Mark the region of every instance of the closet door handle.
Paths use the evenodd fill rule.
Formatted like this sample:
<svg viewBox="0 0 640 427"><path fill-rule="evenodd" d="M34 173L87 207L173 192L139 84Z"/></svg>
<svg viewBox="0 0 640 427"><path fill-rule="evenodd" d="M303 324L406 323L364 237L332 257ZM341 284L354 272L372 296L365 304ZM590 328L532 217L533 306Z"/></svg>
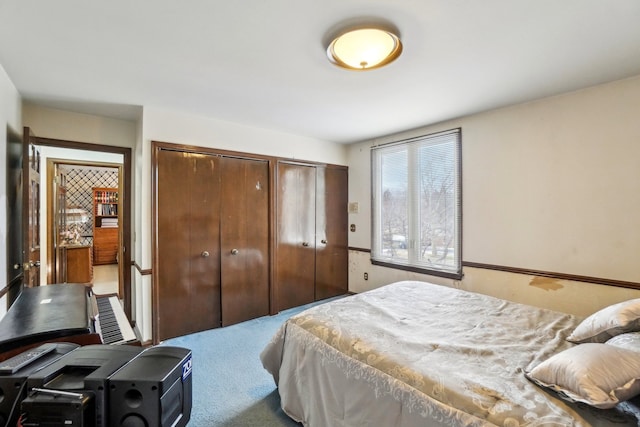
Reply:
<svg viewBox="0 0 640 427"><path fill-rule="evenodd" d="M321 242L323 244L327 244L327 240L326 239L322 239Z"/></svg>
<svg viewBox="0 0 640 427"><path fill-rule="evenodd" d="M230 251L231 255L237 255L239 252L239 250L234 248L235 249L233 249Z"/></svg>
<svg viewBox="0 0 640 427"><path fill-rule="evenodd" d="M309 246L309 243L308 242L304 242L303 241L302 246L307 247Z"/></svg>
<svg viewBox="0 0 640 427"><path fill-rule="evenodd" d="M201 254L201 256L205 258L210 256L209 252L207 251L203 251Z"/></svg>

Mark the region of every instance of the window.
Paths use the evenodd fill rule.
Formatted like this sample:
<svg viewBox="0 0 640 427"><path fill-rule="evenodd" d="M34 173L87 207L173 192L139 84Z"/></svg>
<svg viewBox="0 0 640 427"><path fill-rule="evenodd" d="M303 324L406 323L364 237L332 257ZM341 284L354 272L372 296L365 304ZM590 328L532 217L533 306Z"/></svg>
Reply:
<svg viewBox="0 0 640 427"><path fill-rule="evenodd" d="M457 129L372 148L372 187L373 207L372 263L421 272L428 274L460 279L462 271L461 259L461 130Z"/></svg>

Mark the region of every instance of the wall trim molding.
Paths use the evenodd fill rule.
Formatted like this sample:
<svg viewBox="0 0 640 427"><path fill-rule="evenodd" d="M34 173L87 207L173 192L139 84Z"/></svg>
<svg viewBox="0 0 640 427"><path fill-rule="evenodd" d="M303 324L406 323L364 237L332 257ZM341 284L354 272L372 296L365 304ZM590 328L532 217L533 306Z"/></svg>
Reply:
<svg viewBox="0 0 640 427"><path fill-rule="evenodd" d="M491 270L519 274L544 277L561 280L573 281L587 283L596 284L640 290L640 283L634 282L611 279L553 272L523 268L489 264L467 261L462 261L463 268L466 267ZM349 246L348 249L350 251L366 253L371 253L370 249L354 247Z"/></svg>
<svg viewBox="0 0 640 427"><path fill-rule="evenodd" d="M370 249L354 247L349 246L348 249L350 251L362 252L367 253L371 253L371 251Z"/></svg>
<svg viewBox="0 0 640 427"><path fill-rule="evenodd" d="M538 276L551 278L555 279L573 281L604 285L627 288L634 289L640 289L640 283L610 279L561 273L514 267L503 266L497 265L463 261L463 267L467 267L492 270L520 274Z"/></svg>
<svg viewBox="0 0 640 427"><path fill-rule="evenodd" d="M145 275L151 275L152 273L152 269L141 269L143 268L136 263L138 262L133 261L132 260L131 265L135 267L139 274L144 276Z"/></svg>

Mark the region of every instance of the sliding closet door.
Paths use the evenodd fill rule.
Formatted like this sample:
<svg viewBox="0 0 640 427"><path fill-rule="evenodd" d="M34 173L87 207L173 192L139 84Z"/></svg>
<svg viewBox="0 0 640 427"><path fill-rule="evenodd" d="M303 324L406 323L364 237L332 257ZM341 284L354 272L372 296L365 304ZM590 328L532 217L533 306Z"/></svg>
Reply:
<svg viewBox="0 0 640 427"><path fill-rule="evenodd" d="M157 269L154 273L157 277L157 324L159 340L213 328L219 327L221 318L220 309L219 189L218 159L213 156L160 149L157 155L157 254L158 258Z"/></svg>
<svg viewBox="0 0 640 427"><path fill-rule="evenodd" d="M317 168L316 228L316 300L344 294L348 292L348 217L347 213L348 197L348 168L327 166Z"/></svg>
<svg viewBox="0 0 640 427"><path fill-rule="evenodd" d="M315 298L315 187L316 167L280 162L277 168L277 184L276 219L277 223L276 250L275 293L277 310L282 310L312 302Z"/></svg>
<svg viewBox="0 0 640 427"><path fill-rule="evenodd" d="M269 163L264 161L222 157L220 161L221 181L220 231L222 292L222 325L226 326L269 314Z"/></svg>

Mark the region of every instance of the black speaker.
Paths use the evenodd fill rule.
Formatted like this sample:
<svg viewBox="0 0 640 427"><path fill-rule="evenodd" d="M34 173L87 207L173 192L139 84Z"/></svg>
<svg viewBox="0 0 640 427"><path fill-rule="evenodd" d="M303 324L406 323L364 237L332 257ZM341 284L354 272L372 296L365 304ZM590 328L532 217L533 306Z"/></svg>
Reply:
<svg viewBox="0 0 640 427"><path fill-rule="evenodd" d="M54 350L41 356L30 363L11 374L0 374L0 426L16 426L20 412L20 405L22 401L27 395L27 391L26 382L29 375L51 364L59 359L63 356L79 347L78 344L60 342L43 344L43 346L53 346Z"/></svg>
<svg viewBox="0 0 640 427"><path fill-rule="evenodd" d="M192 357L191 350L179 347L160 346L147 349L109 378L110 418L111 426L134 427L161 427L170 426L181 427L186 425L190 418L192 402Z"/></svg>
<svg viewBox="0 0 640 427"><path fill-rule="evenodd" d="M26 386L30 389L36 388L79 393L92 393L94 397L93 402L95 406L95 418L92 424L96 427L107 427L111 425L108 418L109 412L108 379L120 369L143 352L141 347L122 345L87 345L77 349L53 363L41 369L28 377ZM36 407L39 402L35 402Z"/></svg>

